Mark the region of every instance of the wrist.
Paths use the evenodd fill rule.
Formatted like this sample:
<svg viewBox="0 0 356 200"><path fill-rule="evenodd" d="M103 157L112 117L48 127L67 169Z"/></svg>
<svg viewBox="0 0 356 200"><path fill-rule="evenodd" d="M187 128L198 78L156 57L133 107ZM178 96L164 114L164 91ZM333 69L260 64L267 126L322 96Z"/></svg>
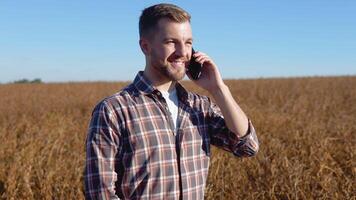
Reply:
<svg viewBox="0 0 356 200"><path fill-rule="evenodd" d="M229 94L229 90L228 86L223 83L222 83L218 85L214 88L210 90L209 89L210 94L214 97L213 98L217 100L218 99L221 97L224 97L228 92Z"/></svg>

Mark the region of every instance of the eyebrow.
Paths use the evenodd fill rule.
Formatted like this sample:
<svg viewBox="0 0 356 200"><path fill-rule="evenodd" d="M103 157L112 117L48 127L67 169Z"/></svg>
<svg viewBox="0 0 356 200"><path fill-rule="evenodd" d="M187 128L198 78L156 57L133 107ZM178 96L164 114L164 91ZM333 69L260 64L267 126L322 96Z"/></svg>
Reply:
<svg viewBox="0 0 356 200"><path fill-rule="evenodd" d="M176 41L178 40L175 38L166 37L168 38L164 38L163 41L173 40ZM189 41L193 42L193 38L189 38L185 41Z"/></svg>

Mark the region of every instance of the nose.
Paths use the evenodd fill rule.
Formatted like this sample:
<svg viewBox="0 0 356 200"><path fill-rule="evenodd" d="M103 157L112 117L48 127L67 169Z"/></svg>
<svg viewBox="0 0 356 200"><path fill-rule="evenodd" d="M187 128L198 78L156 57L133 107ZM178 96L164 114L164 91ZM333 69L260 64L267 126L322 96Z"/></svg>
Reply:
<svg viewBox="0 0 356 200"><path fill-rule="evenodd" d="M176 55L180 57L186 57L186 56L188 53L188 49L184 43L180 43L176 45Z"/></svg>

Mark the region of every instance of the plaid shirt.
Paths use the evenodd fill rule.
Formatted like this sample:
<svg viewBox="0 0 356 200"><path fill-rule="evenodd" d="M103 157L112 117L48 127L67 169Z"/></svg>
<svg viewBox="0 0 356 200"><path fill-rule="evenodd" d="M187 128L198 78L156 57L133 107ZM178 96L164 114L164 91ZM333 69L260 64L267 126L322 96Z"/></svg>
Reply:
<svg viewBox="0 0 356 200"><path fill-rule="evenodd" d="M146 79L140 71L133 82L121 91L101 101L94 109L88 132L86 144L85 194L87 199L203 199L211 154L210 143L232 153L237 156L244 157L255 155L259 147L255 130L249 120L249 133L240 138L226 128L225 122L220 110L208 97L188 92L178 82L176 87L179 100L178 117L179 124L175 135L174 131L174 123L162 94L150 84L149 80Z"/></svg>

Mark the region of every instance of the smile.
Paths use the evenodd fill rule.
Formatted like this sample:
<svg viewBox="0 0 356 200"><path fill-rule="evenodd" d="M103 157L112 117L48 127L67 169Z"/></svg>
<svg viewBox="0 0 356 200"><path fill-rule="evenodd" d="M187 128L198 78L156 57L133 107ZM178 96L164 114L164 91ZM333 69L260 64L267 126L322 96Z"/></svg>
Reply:
<svg viewBox="0 0 356 200"><path fill-rule="evenodd" d="M175 61L171 62L173 67L176 68L177 68L185 67L185 61L177 60L179 61Z"/></svg>

